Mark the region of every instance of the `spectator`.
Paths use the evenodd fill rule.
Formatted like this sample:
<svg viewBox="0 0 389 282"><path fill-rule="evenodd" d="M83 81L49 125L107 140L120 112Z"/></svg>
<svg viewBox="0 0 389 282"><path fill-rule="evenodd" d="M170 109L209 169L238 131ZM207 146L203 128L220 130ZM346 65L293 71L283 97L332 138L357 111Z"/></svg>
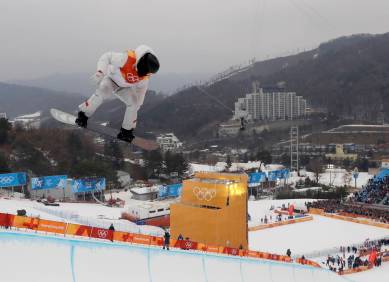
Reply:
<svg viewBox="0 0 389 282"><path fill-rule="evenodd" d="M288 248L286 253L288 257L291 257L291 250L289 249Z"/></svg>
<svg viewBox="0 0 389 282"><path fill-rule="evenodd" d="M170 242L170 234L166 229L164 236L164 243L163 248L164 250L166 246L167 250L169 250Z"/></svg>

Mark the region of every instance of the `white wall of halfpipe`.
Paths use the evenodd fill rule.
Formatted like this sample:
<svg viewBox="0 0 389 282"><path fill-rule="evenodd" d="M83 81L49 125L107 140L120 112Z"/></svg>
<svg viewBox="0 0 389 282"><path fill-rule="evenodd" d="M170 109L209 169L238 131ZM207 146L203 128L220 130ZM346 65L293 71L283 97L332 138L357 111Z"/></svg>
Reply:
<svg viewBox="0 0 389 282"><path fill-rule="evenodd" d="M290 263L281 263L271 261L213 254L194 251L174 250L167 251L160 248L94 240L72 239L59 236L49 236L32 233L27 233L0 231L0 280L8 282L102 282L112 281L116 282L125 281L150 282L200 282L259 282L333 282L350 281L349 279L336 275L328 270Z"/></svg>

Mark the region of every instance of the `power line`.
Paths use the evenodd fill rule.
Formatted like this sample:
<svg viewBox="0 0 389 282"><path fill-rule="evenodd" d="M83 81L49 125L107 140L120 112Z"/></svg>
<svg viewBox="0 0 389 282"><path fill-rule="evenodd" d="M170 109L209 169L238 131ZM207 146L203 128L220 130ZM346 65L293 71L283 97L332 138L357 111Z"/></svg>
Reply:
<svg viewBox="0 0 389 282"><path fill-rule="evenodd" d="M196 90L197 89L204 94L215 101L216 102L221 106L234 114L234 110L229 107L226 105L219 99L211 95L205 90L199 86L195 86Z"/></svg>

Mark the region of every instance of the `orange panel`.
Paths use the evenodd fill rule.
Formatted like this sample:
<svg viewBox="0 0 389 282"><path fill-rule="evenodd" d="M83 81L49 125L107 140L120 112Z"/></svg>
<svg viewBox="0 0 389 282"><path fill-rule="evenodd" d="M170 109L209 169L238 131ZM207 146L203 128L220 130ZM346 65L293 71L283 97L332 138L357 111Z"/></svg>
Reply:
<svg viewBox="0 0 389 282"><path fill-rule="evenodd" d="M13 218L14 220L14 215L8 214L6 214L0 213L0 226L2 226L7 227L12 226Z"/></svg>
<svg viewBox="0 0 389 282"><path fill-rule="evenodd" d="M206 251L209 252L215 253L219 253L219 247L215 246L206 246Z"/></svg>
<svg viewBox="0 0 389 282"><path fill-rule="evenodd" d="M91 227L82 225L75 224L71 224L69 223L67 227L66 234L70 235L74 235L81 236L90 237L92 229Z"/></svg>
<svg viewBox="0 0 389 282"><path fill-rule="evenodd" d="M159 246L163 246L164 238L160 237L152 236L150 240L150 245Z"/></svg>
<svg viewBox="0 0 389 282"><path fill-rule="evenodd" d="M125 232L117 231L115 231L114 234L114 241L127 242L133 242L133 234Z"/></svg>
<svg viewBox="0 0 389 282"><path fill-rule="evenodd" d="M13 226L17 228L24 228L36 230L38 225L39 219L22 216L14 216L13 220L12 225Z"/></svg>
<svg viewBox="0 0 389 282"><path fill-rule="evenodd" d="M151 240L151 236L139 234L134 234L133 237L133 243L140 244L142 244L149 245Z"/></svg>
<svg viewBox="0 0 389 282"><path fill-rule="evenodd" d="M53 221L48 220L44 220L40 219L39 222L37 229L39 231L50 232L60 234L64 234L66 230L66 223Z"/></svg>
<svg viewBox="0 0 389 282"><path fill-rule="evenodd" d="M259 257L259 253L256 251L252 251L248 250L246 255L247 257L251 257L255 258Z"/></svg>

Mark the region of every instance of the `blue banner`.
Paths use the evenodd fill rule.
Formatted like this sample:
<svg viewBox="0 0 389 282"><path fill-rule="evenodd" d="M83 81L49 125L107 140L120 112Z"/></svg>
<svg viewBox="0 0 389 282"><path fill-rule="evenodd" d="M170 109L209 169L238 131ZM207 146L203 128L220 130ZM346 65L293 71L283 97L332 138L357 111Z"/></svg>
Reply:
<svg viewBox="0 0 389 282"><path fill-rule="evenodd" d="M289 176L289 170L287 169L282 169L280 170L276 170L268 172L268 177L269 181L276 181L278 179L287 179Z"/></svg>
<svg viewBox="0 0 389 282"><path fill-rule="evenodd" d="M289 177L289 170L288 169L285 169L281 170L281 178L284 179L290 178Z"/></svg>
<svg viewBox="0 0 389 282"><path fill-rule="evenodd" d="M159 198L163 198L168 197L168 186L163 186L165 185L159 187L159 192L158 194Z"/></svg>
<svg viewBox="0 0 389 282"><path fill-rule="evenodd" d="M72 180L72 184L71 185L73 193L87 192L104 190L106 186L106 183L105 178L86 178L84 179L76 179Z"/></svg>
<svg viewBox="0 0 389 282"><path fill-rule="evenodd" d="M182 185L181 183L177 184L168 185L168 196L173 197L177 197L181 195Z"/></svg>
<svg viewBox="0 0 389 282"><path fill-rule="evenodd" d="M272 171L268 172L268 180L271 181L275 181L277 180L278 172L279 171L274 170L276 171Z"/></svg>
<svg viewBox="0 0 389 282"><path fill-rule="evenodd" d="M160 187L159 190L159 196L160 198L171 197L177 197L181 195L182 188L182 184L180 182L179 184L165 185Z"/></svg>
<svg viewBox="0 0 389 282"><path fill-rule="evenodd" d="M16 173L0 174L0 188L17 186L26 185L27 180L27 176L26 173L22 172L20 173Z"/></svg>
<svg viewBox="0 0 389 282"><path fill-rule="evenodd" d="M266 174L263 172L258 172L254 173L250 173L249 176L249 181L248 186L251 187L260 185L260 183L265 182L266 182Z"/></svg>
<svg viewBox="0 0 389 282"><path fill-rule="evenodd" d="M31 189L34 190L40 190L51 189L60 188L64 189L66 187L67 175L58 175L54 176L48 176L33 178L31 178Z"/></svg>

